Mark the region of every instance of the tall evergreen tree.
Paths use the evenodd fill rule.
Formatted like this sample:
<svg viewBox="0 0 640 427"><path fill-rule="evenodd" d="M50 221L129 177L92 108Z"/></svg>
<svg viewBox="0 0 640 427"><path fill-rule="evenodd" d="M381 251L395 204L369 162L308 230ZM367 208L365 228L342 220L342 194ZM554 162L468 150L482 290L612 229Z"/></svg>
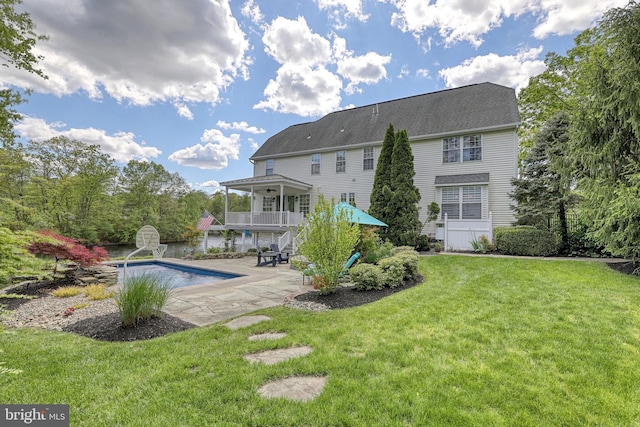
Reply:
<svg viewBox="0 0 640 427"><path fill-rule="evenodd" d="M417 205L421 197L418 189L414 184L413 179L415 175L414 159L406 130L396 132L391 162L391 181L390 190L391 198L388 204L387 212L389 216L385 222L389 225L385 236L396 245L415 245L417 236L421 228L421 224Z"/></svg>
<svg viewBox="0 0 640 427"><path fill-rule="evenodd" d="M391 167L392 155L395 142L394 126L390 124L386 132L380 154L377 164L376 169L373 186L370 198L370 207L368 213L386 223L389 221L388 206L390 201L391 173ZM384 192L384 186L389 187Z"/></svg>
<svg viewBox="0 0 640 427"><path fill-rule="evenodd" d="M518 224L523 225L531 225L539 227L548 227L552 218L557 217L561 236L561 253L569 249L567 219L566 211L576 203L576 196L571 192L572 175L566 154L568 149L569 133L569 118L566 113L560 112L550 119L541 129L536 136L534 145L529 151L523 161L522 174L520 178L514 178L511 182L514 188L510 196L518 204L513 206Z"/></svg>

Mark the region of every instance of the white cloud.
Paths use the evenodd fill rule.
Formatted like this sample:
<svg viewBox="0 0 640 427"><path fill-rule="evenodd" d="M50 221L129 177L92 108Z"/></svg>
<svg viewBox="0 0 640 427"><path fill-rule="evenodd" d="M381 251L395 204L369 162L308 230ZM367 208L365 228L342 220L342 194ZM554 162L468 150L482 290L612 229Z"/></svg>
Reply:
<svg viewBox="0 0 640 427"><path fill-rule="evenodd" d="M187 105L183 103L179 102L174 102L174 106L179 116L186 118L189 120L193 120L194 117L193 114Z"/></svg>
<svg viewBox="0 0 640 427"><path fill-rule="evenodd" d="M254 2L254 0L247 0L243 5L241 10L242 15L249 18L254 23L258 25L262 24L264 18L259 6L259 5Z"/></svg>
<svg viewBox="0 0 640 427"><path fill-rule="evenodd" d="M537 38L542 39L553 34L560 35L567 35L593 26L602 15L608 10L615 7L623 7L628 4L628 0L606 0L596 1L570 0L561 1L557 0L542 0L539 4L540 23L534 30L533 35Z"/></svg>
<svg viewBox="0 0 640 427"><path fill-rule="evenodd" d="M117 161L126 163L132 160L147 160L158 157L162 153L158 148L144 146L144 143L139 143L135 141L135 135L130 132L120 132L110 135L104 130L92 128L74 128L66 129L67 125L59 122L47 123L42 119L33 117L25 116L15 127L16 131L25 139L38 140L44 140L59 136L63 136L81 141L88 145L96 145L100 146L102 151L109 155Z"/></svg>
<svg viewBox="0 0 640 427"><path fill-rule="evenodd" d="M171 161L174 161L181 165L186 166L196 167L200 169L212 169L216 170L226 168L230 158L237 160L239 155L240 147L240 134L232 134L228 137L223 134L219 129L209 129L204 131L200 139L205 145L198 144L174 152L167 158Z"/></svg>
<svg viewBox="0 0 640 427"><path fill-rule="evenodd" d="M247 122L243 121L239 122L234 122L230 123L220 120L219 120L216 125L221 128L226 130L230 129L242 131L249 133L256 134L262 134L266 132L266 130L261 128L257 128L256 126L249 126Z"/></svg>
<svg viewBox="0 0 640 427"><path fill-rule="evenodd" d="M410 73L408 64L403 64L405 65L402 65L401 69L397 77L400 79L402 79L409 75Z"/></svg>
<svg viewBox="0 0 640 427"><path fill-rule="evenodd" d="M248 138L248 142L250 143L250 147L252 151L256 151L259 147L259 144L252 138Z"/></svg>
<svg viewBox="0 0 640 427"><path fill-rule="evenodd" d="M355 19L362 22L366 22L370 16L364 13L363 10L362 0L317 0L318 7L322 10L328 10L330 17L334 23L334 26L339 29L347 28L346 20L351 19Z"/></svg>
<svg viewBox="0 0 640 427"><path fill-rule="evenodd" d="M369 85L374 84L387 77L385 65L389 63L391 59L391 55L387 56L383 56L374 52L368 52L366 55L345 58L338 61L338 73L349 80L349 83L345 89L346 93L352 93L357 90L357 84L362 83Z"/></svg>
<svg viewBox="0 0 640 427"><path fill-rule="evenodd" d="M392 14L391 23L403 31L413 33L417 39L431 35L430 30L437 32L447 45L466 41L476 48L484 42L482 36L496 27L501 26L504 19L523 15L529 13L537 17L539 23L534 30L533 35L538 38L544 38L552 34L564 35L583 30L592 25L602 16L603 12L613 7L623 7L628 0L585 1L581 0L500 0L460 1L438 0L434 1L414 0L378 0L391 3L398 10Z"/></svg>
<svg viewBox="0 0 640 427"><path fill-rule="evenodd" d="M489 81L507 86L513 87L519 90L527 85L530 77L538 74L544 71L546 67L543 60L538 59L543 49L541 45L539 48L534 48L519 51L516 55L502 56L492 53L487 55L474 57L465 61L460 65L440 70L439 74L445 81L447 87L457 87L469 84Z"/></svg>
<svg viewBox="0 0 640 427"><path fill-rule="evenodd" d="M207 181L200 184L199 187L204 188L215 188L213 189L221 188L220 184L218 181L214 180L209 180L211 181Z"/></svg>
<svg viewBox="0 0 640 427"><path fill-rule="evenodd" d="M37 79L27 73L11 69L3 71L0 82L34 89L39 92L50 93L60 96L84 91L93 99L100 99L105 92L117 100L137 105L148 105L155 102L205 102L214 104L219 101L220 90L226 87L238 77L246 78L249 60L244 56L249 47L248 42L231 12L228 0L189 2L131 0L126 2L110 2L70 0L62 3L56 0L24 0L23 7L38 25L37 32L50 35L49 41L38 43L34 51L46 57L39 65L50 78L46 81Z"/></svg>
<svg viewBox="0 0 640 427"><path fill-rule="evenodd" d="M313 66L326 64L331 61L331 46L328 40L321 36L312 32L307 23L304 17L299 16L296 20L292 20L281 17L276 18L266 29L262 39L265 46L265 52L271 56L280 64Z"/></svg>
<svg viewBox="0 0 640 427"><path fill-rule="evenodd" d="M323 68L296 67L285 65L278 70L276 80L270 80L264 91L266 99L255 105L255 109L269 109L280 112L297 114L301 116L315 116L325 114L338 109L341 99L340 92L342 88L342 82L338 76Z"/></svg>
<svg viewBox="0 0 640 427"><path fill-rule="evenodd" d="M416 76L419 78L429 78L429 70L424 68L421 68L416 71Z"/></svg>

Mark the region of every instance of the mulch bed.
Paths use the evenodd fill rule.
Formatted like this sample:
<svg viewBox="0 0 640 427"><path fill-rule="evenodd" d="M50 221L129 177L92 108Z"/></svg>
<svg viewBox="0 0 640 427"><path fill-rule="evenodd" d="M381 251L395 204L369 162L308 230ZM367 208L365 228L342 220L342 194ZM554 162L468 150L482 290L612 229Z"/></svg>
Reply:
<svg viewBox="0 0 640 427"><path fill-rule="evenodd" d="M86 319L67 326L62 330L102 341L121 342L144 340L159 337L171 333L187 330L197 326L173 316L163 313L162 317L152 318L140 323L135 327L123 327L119 313L110 314Z"/></svg>
<svg viewBox="0 0 640 427"><path fill-rule="evenodd" d="M338 287L334 293L323 295L316 291L303 294L296 296L295 299L299 301L312 302L323 304L333 309L340 309L353 307L377 301L385 297L410 288L419 284L423 281L422 275L416 279L411 281L407 281L401 286L394 288L384 288L380 290L359 291L352 287Z"/></svg>
<svg viewBox="0 0 640 427"><path fill-rule="evenodd" d="M624 274L633 275L635 271L637 276L640 271L640 262L633 262L630 261L626 262L615 262L607 263L608 266L613 269Z"/></svg>

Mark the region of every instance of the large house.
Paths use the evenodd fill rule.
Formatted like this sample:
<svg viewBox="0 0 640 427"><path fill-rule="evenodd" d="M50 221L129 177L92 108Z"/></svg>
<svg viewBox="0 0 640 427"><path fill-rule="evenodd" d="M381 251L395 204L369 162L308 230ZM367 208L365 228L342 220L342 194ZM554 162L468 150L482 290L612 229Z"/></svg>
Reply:
<svg viewBox="0 0 640 427"><path fill-rule="evenodd" d="M315 121L291 126L270 137L250 159L254 166L253 177L224 182L225 189L250 192L253 200L251 212L226 212L226 228L279 234L296 228L312 212L320 194L329 200L346 201L365 211L369 208L370 198L378 157L387 128L391 123L396 131L404 129L408 134L414 158L415 177L414 182L421 194L419 209L422 222L426 219L428 205L435 200L441 207L441 218L427 225L422 232L445 240L448 229L461 228L490 234L493 226L508 225L514 220L510 204L511 179L516 176L518 151L517 128L521 124L514 89L490 83L482 83L333 112ZM445 218L452 223L445 226Z"/></svg>

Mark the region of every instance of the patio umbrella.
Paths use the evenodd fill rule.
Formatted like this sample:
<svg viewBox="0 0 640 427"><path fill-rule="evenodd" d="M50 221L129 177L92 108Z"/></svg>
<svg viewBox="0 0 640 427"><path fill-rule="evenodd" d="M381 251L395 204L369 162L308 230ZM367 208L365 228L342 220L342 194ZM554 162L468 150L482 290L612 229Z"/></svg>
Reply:
<svg viewBox="0 0 640 427"><path fill-rule="evenodd" d="M379 220L359 209L345 202L341 202L335 205L334 210L336 213L341 211L345 211L352 222L367 225L386 227L388 225L383 222Z"/></svg>

